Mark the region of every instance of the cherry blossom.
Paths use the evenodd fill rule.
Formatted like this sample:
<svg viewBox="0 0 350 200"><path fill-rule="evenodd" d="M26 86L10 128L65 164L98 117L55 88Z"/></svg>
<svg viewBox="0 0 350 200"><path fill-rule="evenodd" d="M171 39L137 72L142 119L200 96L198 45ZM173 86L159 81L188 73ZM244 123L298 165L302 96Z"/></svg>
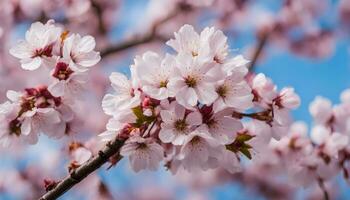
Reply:
<svg viewBox="0 0 350 200"><path fill-rule="evenodd" d="M153 98L160 100L167 98L172 95L168 88L168 84L170 80L171 76L173 72L173 68L177 65L176 61L174 57L168 54L163 59L157 54L153 52L145 52L142 57L136 57L134 68L135 66L136 75L142 86L142 90L148 95Z"/></svg>
<svg viewBox="0 0 350 200"><path fill-rule="evenodd" d="M135 107L141 103L140 101L140 97L141 93L133 82L127 79L127 78L124 74L113 72L110 77L110 81L112 82L112 86L115 91L117 91L117 95L108 94L104 97L102 102L102 106L106 114L113 115L118 112L118 110L130 109L131 108Z"/></svg>
<svg viewBox="0 0 350 200"><path fill-rule="evenodd" d="M99 53L95 51L94 50L94 49L96 45L95 39L91 36L84 36L82 37L78 34L72 34L64 40L63 51L63 58L72 60L74 64L74 67L80 70L81 71L85 71L99 62L101 58Z"/></svg>
<svg viewBox="0 0 350 200"><path fill-rule="evenodd" d="M87 82L87 77L85 72L77 72L70 68L70 64L65 62L59 61L56 65L52 74L52 76L54 79L53 84L49 85L48 89L52 94L53 95L57 97L64 96L68 98L71 98L72 96L79 95L83 89L83 85Z"/></svg>
<svg viewBox="0 0 350 200"><path fill-rule="evenodd" d="M26 33L26 39L23 41L19 41L17 45L10 50L10 53L15 57L20 59L22 68L28 70L35 70L42 66L50 66L55 60L53 52L55 47L59 41L61 33L61 28L55 26L52 20L44 24L37 22L31 25L30 29Z"/></svg>
<svg viewBox="0 0 350 200"><path fill-rule="evenodd" d="M188 135L192 132L194 128L202 123L202 118L200 113L196 111L190 113L185 116L185 112L186 112L185 108L173 101L169 110L163 110L160 112L163 122L161 125L161 130L159 134L160 140L165 143L171 143L175 145L183 145Z"/></svg>
<svg viewBox="0 0 350 200"><path fill-rule="evenodd" d="M144 169L155 170L157 169L160 161L162 160L163 156L163 148L158 144L154 142L150 139L146 139L136 136L135 137L131 137L126 143L121 150L120 154L123 156L129 156L130 163L134 171L137 172Z"/></svg>

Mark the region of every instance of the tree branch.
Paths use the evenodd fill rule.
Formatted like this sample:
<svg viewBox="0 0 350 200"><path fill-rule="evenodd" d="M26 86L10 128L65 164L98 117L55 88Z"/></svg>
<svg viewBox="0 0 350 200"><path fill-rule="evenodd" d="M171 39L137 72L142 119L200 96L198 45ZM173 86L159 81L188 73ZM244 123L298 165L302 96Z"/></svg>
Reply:
<svg viewBox="0 0 350 200"><path fill-rule="evenodd" d="M324 200L329 200L330 198L324 183L324 180L323 179L319 177L317 180L318 180L318 182L319 186L323 193Z"/></svg>
<svg viewBox="0 0 350 200"><path fill-rule="evenodd" d="M101 51L101 56L102 58L114 53L116 53L127 49L130 48L143 44L150 42L156 39L155 35L153 34L147 34L142 37L137 37L131 40L124 41L118 44L111 46L107 47L107 48Z"/></svg>
<svg viewBox="0 0 350 200"><path fill-rule="evenodd" d="M103 16L103 10L99 4L94 0L91 0L91 4L93 9L95 10L96 16L98 20L98 27L101 34L105 34L107 33L107 29L104 23Z"/></svg>
<svg viewBox="0 0 350 200"><path fill-rule="evenodd" d="M270 110L265 110L267 111L263 111L254 113L247 113L233 112L232 117L240 119L244 117L246 117L254 119L261 121L271 122L273 119L272 111Z"/></svg>
<svg viewBox="0 0 350 200"><path fill-rule="evenodd" d="M255 67L257 62L260 57L263 50L266 45L269 35L272 32L268 31L265 31L259 38L259 40L254 52L253 57L248 67L249 71L253 71Z"/></svg>
<svg viewBox="0 0 350 200"><path fill-rule="evenodd" d="M141 36L134 36L132 39L121 42L121 43L110 46L105 49L101 51L101 56L102 58L114 53L115 53L134 47L139 45L148 43L156 40L160 40L165 39L159 35L158 35L157 31L159 27L173 18L182 12L188 12L187 8L183 8L183 7L180 3L176 8L165 17L164 18L159 20L154 23L149 32Z"/></svg>
<svg viewBox="0 0 350 200"><path fill-rule="evenodd" d="M58 198L89 175L99 168L109 160L109 158L118 153L119 155L119 150L123 145L125 140L122 140L118 138L114 139L116 140L110 142L106 144L105 148L103 150L99 151L98 155L90 160L86 163L75 170L74 170L65 178L61 181L54 187L40 198L39 200L53 200Z"/></svg>

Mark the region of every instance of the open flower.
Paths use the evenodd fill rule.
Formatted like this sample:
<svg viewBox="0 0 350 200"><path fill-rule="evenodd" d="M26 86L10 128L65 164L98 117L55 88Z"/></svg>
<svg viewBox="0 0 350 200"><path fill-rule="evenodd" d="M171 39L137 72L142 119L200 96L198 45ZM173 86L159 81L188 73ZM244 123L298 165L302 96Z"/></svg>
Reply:
<svg viewBox="0 0 350 200"><path fill-rule="evenodd" d="M85 71L89 69L90 67L95 65L99 62L101 58L99 52L94 51L95 45L96 47L95 39L91 36L86 36L82 37L78 34L73 34L64 40L63 51L63 58L70 60L72 60L76 68L80 70L81 71Z"/></svg>
<svg viewBox="0 0 350 200"><path fill-rule="evenodd" d="M211 155L215 155L215 149L218 145L217 141L204 131L200 130L201 129L197 129L191 133L186 139L183 146L181 147L181 151L179 156L182 161L182 164L185 169L191 172L197 169L200 169L207 168L207 167L209 163Z"/></svg>
<svg viewBox="0 0 350 200"><path fill-rule="evenodd" d="M117 93L117 95L108 94L104 97L102 102L102 106L106 114L111 115L113 115L112 116L117 114L119 110L125 110L133 108L137 106L141 103L140 96L141 95L140 91L136 88L132 82L128 80L126 76L120 73L115 72L111 74L110 79L112 86Z"/></svg>
<svg viewBox="0 0 350 200"><path fill-rule="evenodd" d="M16 46L10 49L10 53L17 58L19 58L21 63L22 68L28 70L35 70L42 66L47 66L55 62L53 51L54 47L59 39L62 31L61 28L57 27L53 25L54 21L50 20L45 24L38 22L32 24L30 28L26 33L26 40L18 42Z"/></svg>
<svg viewBox="0 0 350 200"><path fill-rule="evenodd" d="M179 31L175 35L175 39L172 39L167 42L167 45L171 46L174 49L180 54L185 54L190 55L193 57L197 57L201 59L204 59L210 62L223 63L225 59L228 54L228 49L227 38L221 30L217 30L213 27L209 28L205 28L199 35L191 25L185 24L187 25L182 26Z"/></svg>
<svg viewBox="0 0 350 200"><path fill-rule="evenodd" d="M64 96L70 98L74 97L80 94L80 93L83 89L84 83L86 83L87 78L86 74L87 73L74 71L74 68L70 68L72 63L70 63L64 60L59 60L56 65L52 72L53 82L48 88L52 95L56 97Z"/></svg>
<svg viewBox="0 0 350 200"><path fill-rule="evenodd" d="M160 114L163 121L159 135L160 140L165 143L171 143L175 145L182 145L185 141L191 131L193 131L193 127L200 125L202 122L202 117L200 113L196 111L189 113L186 117L185 112L186 112L185 108L173 101L169 110L161 110Z"/></svg>
<svg viewBox="0 0 350 200"><path fill-rule="evenodd" d="M155 142L150 138L148 139L142 138L138 136L134 136L134 137L129 138L121 149L120 154L123 156L129 156L130 165L135 172L137 172L144 169L152 170L156 170L157 169L160 162L162 161L163 157L163 150L162 146L161 146Z"/></svg>
<svg viewBox="0 0 350 200"><path fill-rule="evenodd" d="M224 80L219 82L216 87L216 91L218 98L214 103L213 106L214 111L217 112L229 107L231 108L235 108L237 110L245 110L251 108L253 105L253 96L251 92L251 88L249 86L246 81L237 79L233 76L229 76L231 77L228 77Z"/></svg>
<svg viewBox="0 0 350 200"><path fill-rule="evenodd" d="M222 78L222 70L217 66L208 63L204 63L198 59L193 59L191 56L184 54L177 56L179 63L177 68L175 68L173 77L169 83L169 87L171 91L175 94L176 99L180 104L189 109L196 105L199 101L200 103L208 105L214 102L218 95L215 91L215 83Z"/></svg>
<svg viewBox="0 0 350 200"><path fill-rule="evenodd" d="M141 85L142 89L146 94L155 99L162 100L171 96L168 86L169 81L172 75L173 69L176 64L176 59L172 56L167 54L163 60L157 53L151 52L145 52L142 57L135 57L135 63L133 67L135 67L136 75Z"/></svg>

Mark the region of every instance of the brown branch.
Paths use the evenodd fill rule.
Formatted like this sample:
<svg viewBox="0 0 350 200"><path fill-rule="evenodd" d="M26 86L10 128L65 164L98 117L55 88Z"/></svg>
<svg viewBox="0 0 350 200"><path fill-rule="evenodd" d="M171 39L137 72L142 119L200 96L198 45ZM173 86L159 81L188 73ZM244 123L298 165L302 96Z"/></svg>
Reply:
<svg viewBox="0 0 350 200"><path fill-rule="evenodd" d="M110 46L105 49L101 51L101 56L102 58L112 54L115 53L131 48L139 45L148 43L154 41L156 38L154 34L147 34L141 37L135 37L134 39L121 42L121 43L111 46Z"/></svg>
<svg viewBox="0 0 350 200"><path fill-rule="evenodd" d="M266 45L268 38L271 32L270 31L266 31L261 34L263 35L260 35L258 43L256 47L251 61L248 67L249 70L252 71L253 71L260 57L263 50Z"/></svg>
<svg viewBox="0 0 350 200"><path fill-rule="evenodd" d="M319 177L318 180L318 182L319 186L323 193L324 199L325 200L329 200L330 198L324 183L324 180L323 179Z"/></svg>
<svg viewBox="0 0 350 200"><path fill-rule="evenodd" d="M91 0L91 5L94 10L95 10L96 16L98 20L98 25L99 31L101 34L105 34L107 33L107 29L104 22L103 17L103 10L101 6L94 0Z"/></svg>
<svg viewBox="0 0 350 200"><path fill-rule="evenodd" d="M118 153L119 153L120 148L124 145L124 140L118 139L118 138L113 141L109 142L104 148L103 150L99 151L98 155L90 160L85 164L74 170L65 178L61 181L54 187L40 198L39 200L53 200L58 198L89 175L99 168L109 160L109 158Z"/></svg>
<svg viewBox="0 0 350 200"><path fill-rule="evenodd" d="M272 111L270 110L265 110L267 111L263 111L254 113L247 113L233 112L232 117L240 119L244 117L246 117L262 121L271 122L273 119Z"/></svg>
<svg viewBox="0 0 350 200"><path fill-rule="evenodd" d="M144 34L144 35L139 36L135 35L132 39L121 42L121 43L110 46L105 49L101 51L101 56L102 58L114 53L120 52L139 45L144 44L158 40L167 40L163 38L165 37L159 36L157 32L160 26L167 22L179 14L183 12L187 12L188 10L184 8L180 3L176 8L165 17L154 23L149 32Z"/></svg>

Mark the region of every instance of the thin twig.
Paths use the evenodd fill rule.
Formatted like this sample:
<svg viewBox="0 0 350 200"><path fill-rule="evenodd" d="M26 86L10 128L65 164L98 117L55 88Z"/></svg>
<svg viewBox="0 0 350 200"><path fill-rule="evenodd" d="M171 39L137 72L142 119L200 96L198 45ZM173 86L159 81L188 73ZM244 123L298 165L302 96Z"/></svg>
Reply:
<svg viewBox="0 0 350 200"><path fill-rule="evenodd" d="M95 10L96 16L98 20L98 24L99 32L103 34L106 34L107 33L107 29L104 22L103 17L103 10L101 6L94 0L91 0L91 5L94 10Z"/></svg>
<svg viewBox="0 0 350 200"><path fill-rule="evenodd" d="M323 192L324 200L329 200L329 198L330 200L329 195L326 188L325 187L324 180L322 178L318 178L318 182L319 186Z"/></svg>
<svg viewBox="0 0 350 200"><path fill-rule="evenodd" d="M252 71L253 71L256 66L256 64L258 61L264 48L266 45L269 35L272 32L266 31L259 37L259 40L254 53L251 61L248 67L249 70Z"/></svg>
<svg viewBox="0 0 350 200"><path fill-rule="evenodd" d="M111 54L119 52L139 45L144 44L158 40L164 40L164 38L160 36L157 32L159 27L173 18L182 12L182 8L179 6L176 8L170 13L165 17L154 23L149 32L144 34L144 35L139 36L135 35L132 39L124 41L120 43L110 46L105 49L101 51L101 57L105 57Z"/></svg>
<svg viewBox="0 0 350 200"><path fill-rule="evenodd" d="M240 118L246 117L262 121L271 122L273 119L272 111L270 110L265 110L267 111L263 111L254 113L247 113L233 112L232 116L235 118L242 119Z"/></svg>
<svg viewBox="0 0 350 200"><path fill-rule="evenodd" d="M114 141L107 143L107 144L103 150L99 151L98 155L90 160L85 164L74 170L64 179L58 183L55 187L42 196L39 200L54 200L58 198L89 175L99 168L109 160L109 158L118 153L120 149L124 143L124 140L119 139L115 139Z"/></svg>

